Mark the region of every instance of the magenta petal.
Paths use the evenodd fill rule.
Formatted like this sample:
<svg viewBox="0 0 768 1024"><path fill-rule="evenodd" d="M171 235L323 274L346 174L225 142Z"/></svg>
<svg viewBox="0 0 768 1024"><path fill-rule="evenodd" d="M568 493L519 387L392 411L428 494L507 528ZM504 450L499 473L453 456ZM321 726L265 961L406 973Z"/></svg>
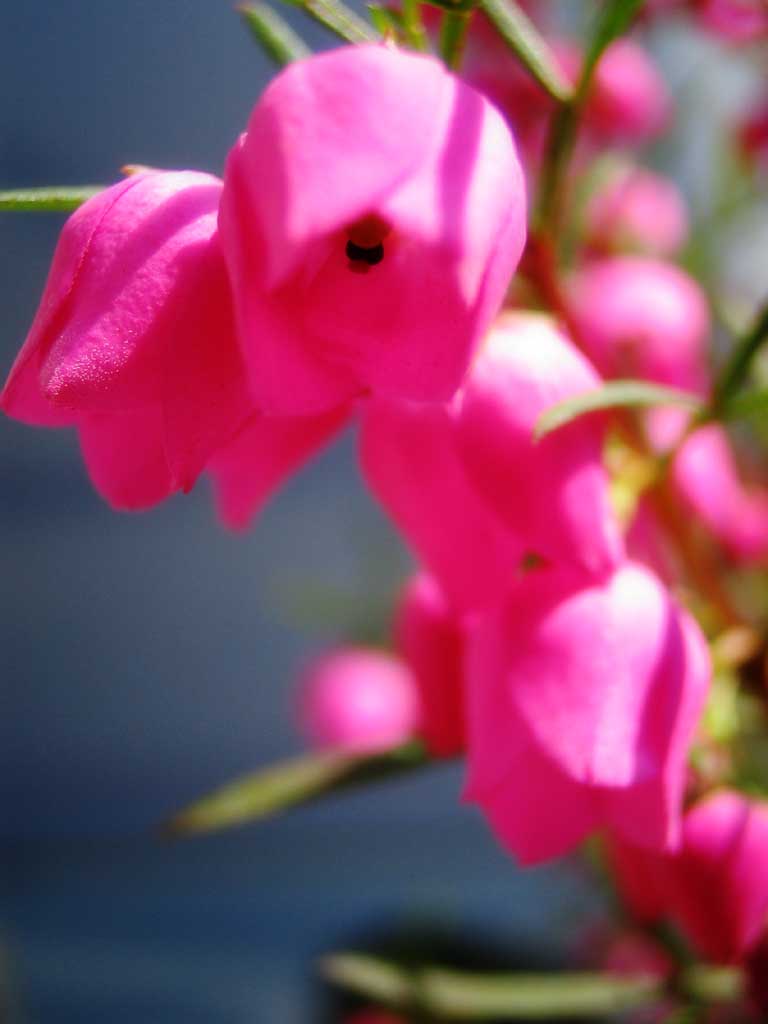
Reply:
<svg viewBox="0 0 768 1024"><path fill-rule="evenodd" d="M711 424L695 431L687 438L675 456L673 467L673 480L679 493L686 504L736 559L751 560L762 558L768 555L768 490L764 488L747 488L740 479L738 468L725 431L718 424Z"/></svg>
<svg viewBox="0 0 768 1024"><path fill-rule="evenodd" d="M436 581L426 574L419 574L410 580L399 601L395 626L395 643L398 651L413 673L421 699L421 720L419 732L432 756L447 757L463 751L465 746L464 667L464 629L457 615L449 606Z"/></svg>
<svg viewBox="0 0 768 1024"><path fill-rule="evenodd" d="M58 242L41 301L26 340L14 364L0 399L3 408L9 416L27 423L49 426L63 426L75 423L76 415L65 409L57 409L43 396L40 379L42 364L69 314L73 289L78 285L93 238L117 201L136 183L131 179L126 179L96 195L74 212L65 224Z"/></svg>
<svg viewBox="0 0 768 1024"><path fill-rule="evenodd" d="M129 180L131 187L115 186L116 199L99 223L82 255L64 318L55 329L41 372L42 391L50 402L82 412L137 408L161 396L167 345L174 334L187 334L187 344L197 344L195 319L187 307L207 282L200 272L215 226L221 183L211 176L194 172L157 172L137 175Z"/></svg>
<svg viewBox="0 0 768 1024"><path fill-rule="evenodd" d="M499 319L476 358L455 405L454 418L459 453L468 475L495 512L523 538L528 548L557 563L573 564L598 574L610 571L624 555L620 532L610 504L607 475L602 465L603 423L594 417L582 418L535 443L533 429L544 410L570 396L597 388L601 382L593 368L548 318L530 314L508 314Z"/></svg>
<svg viewBox="0 0 768 1024"><path fill-rule="evenodd" d="M300 417L271 417L256 415L236 437L216 454L208 467L213 478L219 514L226 525L236 529L247 527L279 485L342 429L350 417L349 407L341 407L319 415Z"/></svg>
<svg viewBox="0 0 768 1024"><path fill-rule="evenodd" d="M158 406L151 406L144 409L126 413L106 414L95 413L84 417L78 425L83 456L94 487L114 509L129 511L140 510L153 506L168 497L176 488L165 451L165 430L162 413Z"/></svg>
<svg viewBox="0 0 768 1024"><path fill-rule="evenodd" d="M523 550L520 540L504 527L473 489L457 457L448 411L439 406L422 406L378 400L365 404L361 445L362 468L368 484L407 539L439 581L453 607L464 611L497 601L514 580Z"/></svg>

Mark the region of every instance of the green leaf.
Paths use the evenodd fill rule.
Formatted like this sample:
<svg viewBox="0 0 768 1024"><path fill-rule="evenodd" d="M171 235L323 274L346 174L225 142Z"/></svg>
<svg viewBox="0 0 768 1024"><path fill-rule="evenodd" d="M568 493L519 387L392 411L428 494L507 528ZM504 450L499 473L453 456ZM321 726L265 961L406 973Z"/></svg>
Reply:
<svg viewBox="0 0 768 1024"><path fill-rule="evenodd" d="M310 754L274 765L230 783L176 814L164 827L165 834L181 836L215 831L264 819L289 808L315 800L339 790L386 778L421 767L429 763L422 745L415 741L380 753L355 755L332 752Z"/></svg>
<svg viewBox="0 0 768 1024"><path fill-rule="evenodd" d="M72 211L89 199L109 186L103 185L87 185L85 186L53 186L38 188L28 188L0 191L0 211L22 211L51 212Z"/></svg>
<svg viewBox="0 0 768 1024"><path fill-rule="evenodd" d="M311 51L300 37L282 17L264 3L256 2L238 8L252 35L270 58L282 67L294 61L304 59L311 55Z"/></svg>
<svg viewBox="0 0 768 1024"><path fill-rule="evenodd" d="M375 4L368 4L367 7L371 20L375 28L383 38L389 35L396 39L402 34L404 34L404 26L401 12L388 7Z"/></svg>
<svg viewBox="0 0 768 1024"><path fill-rule="evenodd" d="M608 1016L661 1001L667 995L663 980L653 975L618 975L593 972L482 974L443 969L438 967L403 965L362 954L340 953L322 959L321 970L327 979L362 996L399 1009L409 1010L442 1020L526 1019L542 1019ZM697 966L685 971L677 982L681 991L690 998L718 1002L729 1002L739 997L743 984L741 973L736 969Z"/></svg>
<svg viewBox="0 0 768 1024"><path fill-rule="evenodd" d="M289 4L299 7L320 24L346 42L353 44L358 44L370 42L380 42L380 38L371 26L340 0L284 0Z"/></svg>
<svg viewBox="0 0 768 1024"><path fill-rule="evenodd" d="M539 417L534 430L534 437L537 441L580 416L590 412L619 407L666 405L681 406L695 412L702 409L702 401L696 395L639 380L617 380L607 382L597 389L573 396L549 408Z"/></svg>
<svg viewBox="0 0 768 1024"><path fill-rule="evenodd" d="M534 25L518 5L510 0L479 0L479 5L505 41L530 73L549 94L553 98L559 102L566 102L571 99L573 91L570 83L564 74L555 56L546 42Z"/></svg>
<svg viewBox="0 0 768 1024"><path fill-rule="evenodd" d="M736 393L743 384L750 370L753 360L768 339L768 302L758 313L751 327L736 343L715 384L709 412L711 418L717 418L727 408L733 408Z"/></svg>
<svg viewBox="0 0 768 1024"><path fill-rule="evenodd" d="M607 47L628 29L633 19L645 0L609 0L601 6L587 47L576 91L576 102L583 100L590 87L596 65Z"/></svg>
<svg viewBox="0 0 768 1024"><path fill-rule="evenodd" d="M754 416L768 416L768 390L761 389L749 391L735 395L727 401L722 410L723 417L728 419L741 418L748 418Z"/></svg>

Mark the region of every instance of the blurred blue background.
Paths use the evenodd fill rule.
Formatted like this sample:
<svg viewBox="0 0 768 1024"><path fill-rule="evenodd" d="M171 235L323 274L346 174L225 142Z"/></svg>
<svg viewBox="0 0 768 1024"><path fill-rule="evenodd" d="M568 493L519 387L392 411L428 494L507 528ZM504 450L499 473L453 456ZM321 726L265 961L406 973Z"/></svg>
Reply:
<svg viewBox="0 0 768 1024"><path fill-rule="evenodd" d="M409 561L357 477L353 438L346 438L290 482L250 534L229 535L215 521L207 482L149 514L113 514L90 489L72 433L36 430L5 420L0 425L3 696L0 718L0 985L8 993L4 1021L52 1024L103 1022L296 1022L313 1020L312 960L370 923L441 919L465 935L476 929L533 950L542 945L561 955L574 923L600 900L574 865L521 873L498 849L474 810L458 805L462 772L455 766L350 795L255 828L209 839L170 844L159 841L152 830L168 814L229 778L302 747L294 731L292 678L307 653L348 635L386 610ZM39 0L35 4L1 1L0 187L114 181L125 162L220 172L226 155L271 71L228 3L217 0ZM0 218L0 372L8 371L34 313L62 219L55 215L13 214ZM695 192L709 144L694 118L693 141L661 153ZM684 73L673 39L660 53L674 76ZM327 45L316 30L295 18L310 44ZM733 96L745 88L736 71Z"/></svg>

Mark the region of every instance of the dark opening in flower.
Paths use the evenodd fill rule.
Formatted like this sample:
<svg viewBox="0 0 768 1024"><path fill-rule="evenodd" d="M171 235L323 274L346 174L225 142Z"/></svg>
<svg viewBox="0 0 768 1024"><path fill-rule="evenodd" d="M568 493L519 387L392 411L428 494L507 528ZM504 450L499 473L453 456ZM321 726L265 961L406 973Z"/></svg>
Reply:
<svg viewBox="0 0 768 1024"><path fill-rule="evenodd" d="M350 261L355 262L361 262L369 266L373 266L381 262L384 257L384 248L382 243L369 247L360 246L351 240L346 243L346 254Z"/></svg>

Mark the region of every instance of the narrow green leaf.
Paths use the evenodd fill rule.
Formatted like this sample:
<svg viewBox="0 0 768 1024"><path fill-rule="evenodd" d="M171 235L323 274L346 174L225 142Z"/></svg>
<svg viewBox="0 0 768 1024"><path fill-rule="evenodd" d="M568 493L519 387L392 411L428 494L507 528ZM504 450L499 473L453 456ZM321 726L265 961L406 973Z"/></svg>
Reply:
<svg viewBox="0 0 768 1024"><path fill-rule="evenodd" d="M88 185L84 186L54 186L38 188L28 188L0 191L0 211L16 211L57 212L74 210L88 199L105 189L107 185Z"/></svg>
<svg viewBox="0 0 768 1024"><path fill-rule="evenodd" d="M559 102L566 102L571 99L573 91L570 83L564 74L555 56L544 39L519 5L511 0L479 0L479 5L505 41L530 73L549 94L553 98Z"/></svg>
<svg viewBox="0 0 768 1024"><path fill-rule="evenodd" d="M758 415L768 416L768 390L761 389L745 392L735 395L728 400L722 409L722 414L726 419L747 418Z"/></svg>
<svg viewBox="0 0 768 1024"><path fill-rule="evenodd" d="M331 752L310 754L277 764L234 781L191 805L174 816L162 830L168 834L180 836L215 831L264 819L289 808L306 803L342 789L382 779L418 768L428 763L423 746L416 741L380 753L356 755Z"/></svg>
<svg viewBox="0 0 768 1024"><path fill-rule="evenodd" d="M359 44L369 42L379 42L380 38L369 23L364 20L354 11L348 7L340 0L285 0L285 2L302 9L317 22L346 42L353 44Z"/></svg>
<svg viewBox="0 0 768 1024"><path fill-rule="evenodd" d="M401 12L388 7L375 4L368 4L367 7L370 17L375 29L379 32L382 37L390 36L397 39L404 33L404 26Z"/></svg>
<svg viewBox="0 0 768 1024"><path fill-rule="evenodd" d="M453 70L459 69L463 55L471 12L456 10L446 10L443 14L440 31L440 53L447 67Z"/></svg>
<svg viewBox="0 0 768 1024"><path fill-rule="evenodd" d="M327 979L358 994L399 1009L410 1010L443 1020L513 1019L517 1018L542 1019L609 1016L660 1001L666 994L664 982L656 976L640 974L629 976L591 972L485 974L469 973L429 966L405 966L364 954L340 953L325 958L321 963L321 971ZM693 999L705 999L711 1002L728 1002L738 997L743 985L741 973L734 969L696 966L683 972L677 983L681 992Z"/></svg>
<svg viewBox="0 0 768 1024"><path fill-rule="evenodd" d="M768 302L757 315L751 327L736 343L715 384L710 410L711 418L718 418L721 412L728 407L733 408L735 394L745 381L755 357L768 339Z"/></svg>
<svg viewBox="0 0 768 1024"><path fill-rule="evenodd" d="M282 67L294 61L304 59L311 55L311 51L300 37L280 15L264 3L256 2L238 7L238 9L253 37L271 59Z"/></svg>
<svg viewBox="0 0 768 1024"><path fill-rule="evenodd" d="M645 0L609 0L603 3L597 17L585 55L576 92L578 101L583 99L590 87L595 68L604 51L613 41L626 32L635 16Z"/></svg>
<svg viewBox="0 0 768 1024"><path fill-rule="evenodd" d="M549 408L539 417L534 430L534 437L537 441L580 416L590 412L619 407L666 405L681 406L695 412L702 408L701 400L696 395L639 380L617 380L607 382L599 388L569 398Z"/></svg>

